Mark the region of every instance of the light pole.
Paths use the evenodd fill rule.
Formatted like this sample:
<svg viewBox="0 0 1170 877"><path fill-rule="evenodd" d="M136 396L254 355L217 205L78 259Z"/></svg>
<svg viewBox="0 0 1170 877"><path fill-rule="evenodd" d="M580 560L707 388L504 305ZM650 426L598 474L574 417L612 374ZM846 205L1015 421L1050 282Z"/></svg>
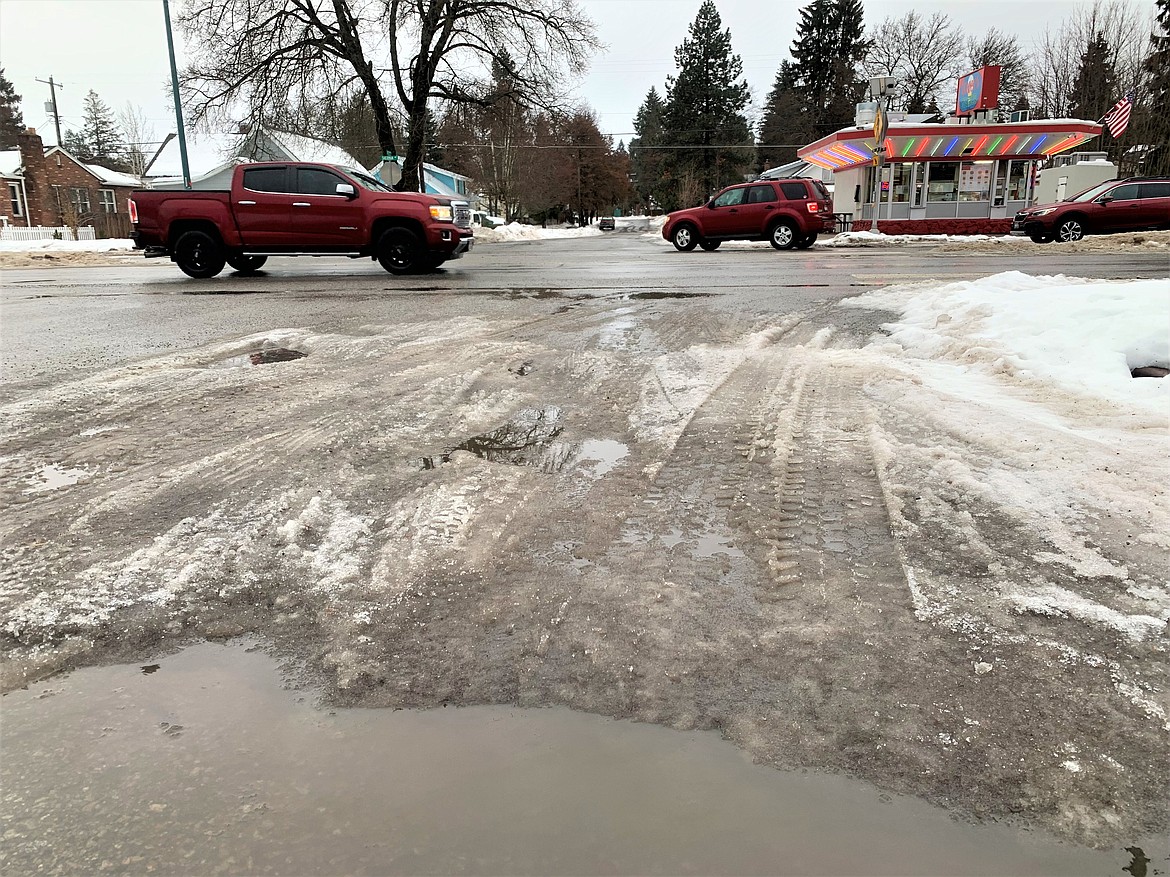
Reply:
<svg viewBox="0 0 1170 877"><path fill-rule="evenodd" d="M168 0L162 0L172 81L172 88L174 101L184 189L191 189L191 182L186 145L184 124L182 112L170 17Z"/></svg>
<svg viewBox="0 0 1170 877"><path fill-rule="evenodd" d="M872 204L872 213L871 232L880 233L878 226L881 200L881 185L885 148L884 142L888 126L885 103L896 87L896 80L890 76L880 76L870 79L870 95L876 102L876 108L873 129L875 138L874 159L874 192Z"/></svg>

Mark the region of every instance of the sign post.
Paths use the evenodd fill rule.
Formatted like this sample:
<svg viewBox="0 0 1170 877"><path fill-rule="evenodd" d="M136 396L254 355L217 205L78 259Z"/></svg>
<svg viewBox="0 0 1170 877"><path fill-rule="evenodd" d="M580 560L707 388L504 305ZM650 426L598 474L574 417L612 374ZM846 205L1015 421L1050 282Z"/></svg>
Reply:
<svg viewBox="0 0 1170 877"><path fill-rule="evenodd" d="M888 128L888 122L883 105L884 101L883 96L878 96L873 129L875 138L874 159L874 192L872 206L871 232L880 233L878 226L880 210L881 188L881 181L885 149L884 142Z"/></svg>

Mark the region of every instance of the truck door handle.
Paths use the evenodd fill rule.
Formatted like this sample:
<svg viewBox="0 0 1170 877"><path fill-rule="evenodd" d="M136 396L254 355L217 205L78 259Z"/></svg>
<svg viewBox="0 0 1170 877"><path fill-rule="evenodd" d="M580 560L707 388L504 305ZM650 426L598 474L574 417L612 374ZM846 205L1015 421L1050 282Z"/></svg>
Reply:
<svg viewBox="0 0 1170 877"><path fill-rule="evenodd" d="M256 202L253 200L241 200L237 203L242 206L255 206Z"/></svg>
<svg viewBox="0 0 1170 877"><path fill-rule="evenodd" d="M293 202L292 207L310 207L312 203L308 202Z"/></svg>

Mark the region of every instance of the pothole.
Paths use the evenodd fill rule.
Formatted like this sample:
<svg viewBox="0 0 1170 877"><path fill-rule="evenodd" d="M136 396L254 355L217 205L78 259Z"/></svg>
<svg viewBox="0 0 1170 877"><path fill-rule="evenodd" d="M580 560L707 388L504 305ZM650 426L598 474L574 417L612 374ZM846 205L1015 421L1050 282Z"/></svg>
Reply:
<svg viewBox="0 0 1170 877"><path fill-rule="evenodd" d="M245 354L228 358L215 364L215 367L247 367L286 362L308 357L307 352L281 347L263 349Z"/></svg>
<svg viewBox="0 0 1170 877"><path fill-rule="evenodd" d="M1170 369L1164 367L1151 365L1138 367L1131 369L1131 377L1136 378L1148 377L1149 378L1163 378L1170 374Z"/></svg>
<svg viewBox="0 0 1170 877"><path fill-rule="evenodd" d="M631 293L628 297L630 299L649 300L666 299L679 299L702 298L712 297L712 293L690 292L656 291L648 291L644 292Z"/></svg>
<svg viewBox="0 0 1170 877"><path fill-rule="evenodd" d="M432 469L443 463L449 462L453 453L460 450L469 452L486 460L540 468L544 471L557 471L572 455L572 448L554 440L564 431L563 410L555 406L522 409L506 423L494 430L471 437L440 455L423 457L422 469Z"/></svg>

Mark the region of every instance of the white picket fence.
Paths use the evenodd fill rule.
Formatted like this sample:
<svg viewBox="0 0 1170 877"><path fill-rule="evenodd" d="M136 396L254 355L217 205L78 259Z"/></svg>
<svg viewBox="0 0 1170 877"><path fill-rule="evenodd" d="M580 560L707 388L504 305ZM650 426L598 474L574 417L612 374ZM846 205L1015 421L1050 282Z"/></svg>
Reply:
<svg viewBox="0 0 1170 877"><path fill-rule="evenodd" d="M94 227L82 227L78 229L79 237L75 239L72 228L64 227L27 227L5 226L0 232L0 241L33 241L58 239L68 241L78 239L82 241L91 241L96 240Z"/></svg>

